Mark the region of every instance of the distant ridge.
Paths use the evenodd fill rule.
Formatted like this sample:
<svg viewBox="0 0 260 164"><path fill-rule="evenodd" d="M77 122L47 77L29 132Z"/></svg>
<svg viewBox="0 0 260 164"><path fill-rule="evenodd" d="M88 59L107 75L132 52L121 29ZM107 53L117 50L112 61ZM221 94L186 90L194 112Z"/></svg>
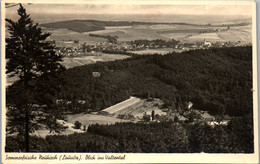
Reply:
<svg viewBox="0 0 260 164"><path fill-rule="evenodd" d="M80 32L88 32L93 31L104 30L105 28L105 26L124 26L143 25L154 25L158 24L177 25L183 25L202 26L209 26L207 25L192 24L186 23L168 23L148 22L122 21L107 21L89 20L67 20L69 21L64 21L56 22L41 24L41 26L49 28L66 28L73 31Z"/></svg>

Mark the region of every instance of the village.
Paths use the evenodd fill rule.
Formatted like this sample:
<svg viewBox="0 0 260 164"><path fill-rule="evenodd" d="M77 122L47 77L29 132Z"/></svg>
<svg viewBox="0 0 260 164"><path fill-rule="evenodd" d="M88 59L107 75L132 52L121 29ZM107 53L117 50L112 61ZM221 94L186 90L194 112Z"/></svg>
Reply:
<svg viewBox="0 0 260 164"><path fill-rule="evenodd" d="M129 55L130 54L135 54L135 51L146 50L158 50L167 49L168 52L180 52L199 49L217 48L224 47L245 46L250 44L239 41L235 42L212 42L205 40L200 42L198 41L194 43L188 42L183 43L179 41L173 39L169 41L158 39L154 40L137 40L129 42L114 42L108 41L100 43L89 45L85 43L80 43L76 40L72 41L64 41L64 47L56 47L57 54L61 54L67 57L72 57L93 56L97 56L102 53L121 54ZM50 43L55 44L55 40L49 40Z"/></svg>

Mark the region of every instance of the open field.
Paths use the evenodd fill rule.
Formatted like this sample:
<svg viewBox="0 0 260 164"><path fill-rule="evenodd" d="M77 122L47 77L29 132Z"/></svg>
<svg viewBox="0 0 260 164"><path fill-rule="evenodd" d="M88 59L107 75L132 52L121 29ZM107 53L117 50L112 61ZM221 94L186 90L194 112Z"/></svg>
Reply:
<svg viewBox="0 0 260 164"><path fill-rule="evenodd" d="M203 42L204 40L204 39L211 42L225 42L225 40L219 37L218 33L206 33L202 34L197 34L190 37L189 37L182 39L186 42L194 42L198 41Z"/></svg>
<svg viewBox="0 0 260 164"><path fill-rule="evenodd" d="M218 33L219 37L225 40L228 40L232 42L233 41L240 41L248 43L248 42L252 42L252 37L251 30L252 32L252 27L250 24L249 26L245 26L231 27L230 31L228 32L220 32Z"/></svg>
<svg viewBox="0 0 260 164"><path fill-rule="evenodd" d="M96 63L98 61L108 61L121 60L129 57L131 56L116 54L110 54L102 53L98 53L98 55L96 56L92 56L74 57L65 57L63 60L62 65L64 65L68 70L68 68L72 68L74 67L83 65Z"/></svg>
<svg viewBox="0 0 260 164"><path fill-rule="evenodd" d="M83 127L84 125L87 127L92 124L97 124L95 123L102 124L113 124L117 122L128 122L131 120L117 118L119 114L120 115L131 115L135 117L134 122L140 121L145 113L148 114L152 114L150 113L154 110L156 115L157 114L162 115L166 115L166 112L163 112L161 108L163 106L163 102L159 99L154 99L150 100L142 99L135 97L130 97L130 98L126 100L107 108L101 111L109 113L107 114L109 115L95 114L83 114L85 113L75 114L69 115L67 116L68 122L74 124L76 120L77 121L81 122Z"/></svg>
<svg viewBox="0 0 260 164"><path fill-rule="evenodd" d="M95 114L88 114L80 113L82 114L77 114L69 115L67 116L68 122L73 124L77 121L81 122L82 124L82 126L86 126L86 129L89 125L94 124L113 124L117 122L128 122L131 120L125 120L110 116L101 115Z"/></svg>
<svg viewBox="0 0 260 164"><path fill-rule="evenodd" d="M147 49L143 50L131 51L127 51L129 52L141 55L157 54L165 55L166 54L174 51L176 52L180 52L181 50L170 48L161 48L159 49Z"/></svg>
<svg viewBox="0 0 260 164"><path fill-rule="evenodd" d="M148 26L149 25L137 25L133 26L122 26L124 27L116 26L107 28L104 30L89 32L83 33L86 34L99 34L106 35L117 36L118 37L118 41L121 42L131 41L145 39L150 40L161 39L165 39L167 40L168 38L163 36L159 34Z"/></svg>
<svg viewBox="0 0 260 164"><path fill-rule="evenodd" d="M161 100L157 99L150 100L142 99L134 97L132 97L128 99L103 110L105 112L109 113L108 115L104 115L96 113L97 114L87 114L83 113L77 114L71 114L67 115L67 121L62 120L58 120L59 123L63 125L68 127L65 131L60 134L65 135L67 135L75 133L83 133L83 127L86 126L86 130L89 125L96 124L103 124L105 125L110 124L114 124L117 122L136 122L141 121L144 114L149 114L150 116L152 112L154 109L155 114L162 115L166 115L166 113L161 110L163 103ZM53 132L49 134L49 130L45 129L35 131L32 135L34 135L39 136L44 138L48 135L56 135L58 134ZM134 119L130 120L131 119L121 119L117 117L120 115L130 115L134 116ZM76 129L74 128L74 124L77 120L78 121L82 124L81 129Z"/></svg>
<svg viewBox="0 0 260 164"><path fill-rule="evenodd" d="M101 52L97 54L99 55L94 56L90 56L76 57L64 57L62 62L60 63L67 69L71 68L88 64L92 64L98 62L98 61L102 62L109 61L120 60L125 59L130 57L131 56L117 54L113 54L101 53ZM16 75L12 77L7 77L6 80L6 86L8 86L12 84L19 79Z"/></svg>
<svg viewBox="0 0 260 164"><path fill-rule="evenodd" d="M151 40L160 39L167 39L165 40L169 39L159 34L155 31L150 28L148 27L150 26L141 25L137 25L139 26L134 26L129 29L124 31L125 36L123 37L119 37L118 41L131 41L143 39Z"/></svg>
<svg viewBox="0 0 260 164"><path fill-rule="evenodd" d="M128 29L132 27L130 26L106 26L105 28L106 30L111 29L113 30L118 29Z"/></svg>
<svg viewBox="0 0 260 164"><path fill-rule="evenodd" d="M168 39L180 40L178 41L183 41L184 38L188 36L188 34L184 33L168 33L164 34L162 34L160 35L170 38Z"/></svg>
<svg viewBox="0 0 260 164"><path fill-rule="evenodd" d="M73 41L77 40L80 44L85 43L89 45L93 45L98 43L102 43L107 41L107 39L98 37L93 37L88 35L90 34L109 35L113 36L117 36L119 42L131 41L143 39L151 40L160 39L165 39L167 40L168 38L164 36L159 34L148 26L144 25L138 25L134 26L127 26L119 27L121 26L111 27L107 28L103 30L87 32L81 33L69 30L70 29L61 28L55 29L49 30L51 29L45 30L52 33L51 38L51 39L55 40L57 48L58 47L67 47L65 46L73 47L73 44L67 44L63 42L68 41L70 40Z"/></svg>
<svg viewBox="0 0 260 164"><path fill-rule="evenodd" d="M94 44L106 42L107 40L104 38L97 37L93 37L89 36L89 34L93 34L117 36L119 42L132 41L142 39L154 40L157 39L168 39L168 38L159 34L148 26L144 25L138 25L134 26L115 26L107 28L103 30L80 33L63 28L54 29L50 30L45 30L52 33L51 38L52 39L56 41L56 46L58 47L69 46L73 46L73 44L67 45L64 41L72 40L72 41L76 40L80 43L84 43L92 45Z"/></svg>
<svg viewBox="0 0 260 164"><path fill-rule="evenodd" d="M131 97L126 100L107 108L101 111L109 113L107 115L99 114L95 112L92 114L87 114L83 113L77 114L71 114L67 115L67 121L62 120L58 120L59 123L67 127L65 131L60 134L67 135L75 133L84 133L83 127L89 128L87 127L94 124L109 125L114 124L118 122L137 122L142 120L144 115L151 115L152 111L154 111L155 115L166 116L168 109L166 108L162 109L163 104L162 100L158 99L142 99L135 97ZM219 122L214 121L215 117L211 115L206 111L202 111L193 109L192 112L197 113L195 114L200 115L200 119L197 121L207 121L207 123L213 126ZM32 135L35 135L44 138L48 135L57 135L59 134L54 132L50 133L48 129L42 129L34 132ZM182 115L178 113L170 113L170 117L174 116L175 117L177 116L179 120L184 121L188 119ZM81 129L75 129L74 124L77 120L82 124ZM120 119L119 116L128 116L130 115L134 117L131 119ZM222 124L227 124L230 118L227 116L224 117L228 120L223 120ZM187 111L186 115L191 112L191 111Z"/></svg>
<svg viewBox="0 0 260 164"><path fill-rule="evenodd" d="M108 114L113 114L119 112L119 111L131 106L138 103L139 101L140 103L140 99L135 97L133 97L129 98L129 99L119 103L103 110L102 111L110 113Z"/></svg>
<svg viewBox="0 0 260 164"><path fill-rule="evenodd" d="M131 120L125 120L110 116L99 115L91 114L85 114L83 113L79 114L67 115L67 122L63 120L58 120L58 122L67 128L64 132L60 133L62 135L67 135L75 133L82 133L86 131L83 131L83 126L86 126L86 130L88 126L92 124L103 124L105 125L110 124L114 124L117 122L128 122ZM42 129L34 132L32 135L35 135L44 138L48 135L58 135L58 133L52 132L51 134L50 131L47 129ZM83 124L82 125L81 129L76 129L74 128L74 124L77 120L78 121Z"/></svg>
<svg viewBox="0 0 260 164"><path fill-rule="evenodd" d="M252 42L252 37L251 32L252 26L250 25L246 26L241 26L229 27L231 28L227 31L224 31L208 33L195 34L189 37L184 37L182 41L189 42L203 41L204 39L211 42L227 42L231 41L232 42L236 42L241 41L247 43Z"/></svg>
<svg viewBox="0 0 260 164"><path fill-rule="evenodd" d="M154 109L155 114L162 115L166 115L166 112L163 112L161 109L163 102L159 99L153 99L149 101L149 100L137 98L135 97L130 97L130 98L124 101L114 105L110 107L103 110L101 111L107 112L115 117L116 117L119 115L130 115L134 116L134 119L140 121L145 113L150 115Z"/></svg>
<svg viewBox="0 0 260 164"><path fill-rule="evenodd" d="M67 28L60 28L56 29L51 29L53 30L47 29L49 30L45 29L45 30L52 33L51 37L50 38L54 40L57 47L65 47L70 46L68 47L78 46L78 44L72 44L64 43L67 41L72 41L72 42L76 40L77 42L78 40L80 44L85 43L91 45L92 45L96 44L100 42L104 42L107 40L103 38L101 38L88 36L88 34L81 33L66 29Z"/></svg>
<svg viewBox="0 0 260 164"><path fill-rule="evenodd" d="M153 27L155 26L150 27L153 29L157 32L161 34L168 33L198 33L200 31L205 30L211 27L209 26L203 26L187 25L156 25L158 26Z"/></svg>
<svg viewBox="0 0 260 164"><path fill-rule="evenodd" d="M158 24L154 25L144 25L122 26L107 26L102 30L86 32L81 33L64 28L50 29L44 29L52 33L51 39L55 40L58 47L64 47L68 46L73 47L73 44L63 43L69 40L73 41L76 40L80 43L85 43L89 45L93 45L98 43L102 43L108 41L104 38L88 36L90 34L109 35L118 37L117 41L122 42L131 41L144 39L151 40L160 39L167 40L172 39L179 40L183 42L191 42L202 41L205 39L212 42L229 42L227 41L235 42L239 41L246 42L251 42L251 31L252 27L251 25L241 26L231 26L229 31L225 31L206 33L198 33L201 31L210 29L219 30L226 29L226 26L220 27L210 26L202 25L204 26L192 25L186 25L172 24L174 25L166 24Z"/></svg>
<svg viewBox="0 0 260 164"><path fill-rule="evenodd" d="M122 110L118 110L118 112L116 112L115 111L114 116L123 115L130 115L134 116L136 120L141 120L144 114L146 114L151 115L152 111L154 111L156 116L156 114L161 115L166 115L166 112L162 111L161 106L162 108L163 103L162 101L158 99L153 99L152 101L144 100L146 99L141 99L139 102L127 107L123 108Z"/></svg>
<svg viewBox="0 0 260 164"><path fill-rule="evenodd" d="M63 135L67 135L75 133L83 133L84 131L80 129L75 129L74 127L74 123L70 123L63 120L58 120L59 123L68 128L63 132L62 133ZM48 135L55 135L59 134L54 132L50 133L50 131L46 129L43 129L35 131L32 135L34 135L44 138Z"/></svg>
<svg viewBox="0 0 260 164"><path fill-rule="evenodd" d="M155 24L157 25L150 25L149 27L154 30L163 30L174 29L178 29L179 28L178 25L173 26L173 25L159 24Z"/></svg>

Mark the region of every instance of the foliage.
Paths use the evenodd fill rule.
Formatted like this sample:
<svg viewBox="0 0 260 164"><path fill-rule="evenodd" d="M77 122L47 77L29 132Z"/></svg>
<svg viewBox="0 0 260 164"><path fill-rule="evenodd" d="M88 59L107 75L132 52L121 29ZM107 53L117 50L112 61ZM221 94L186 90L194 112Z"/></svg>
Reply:
<svg viewBox="0 0 260 164"><path fill-rule="evenodd" d="M252 110L252 94L251 90L252 86L252 46L246 47L215 48L204 50L197 50L180 53L172 53L165 55L148 55L136 56L123 60L119 60L111 62L101 62L94 64L77 67L67 70L63 76L66 81L67 85L63 87L59 97L73 103L66 109L74 113L83 112L87 112L86 110L98 111L127 99L131 96L136 96L142 98L161 98L166 106L175 109L186 109L189 101L193 102L193 107L197 109L210 111L208 112L213 115L226 114L233 116L242 116ZM96 78L92 76L92 72L100 72L102 77ZM87 102L83 105L78 103L79 99Z"/></svg>
<svg viewBox="0 0 260 164"><path fill-rule="evenodd" d="M117 43L117 40L118 36L105 35L97 34L91 34L90 32L89 36L93 37L97 37L104 38L108 40L108 42L113 43Z"/></svg>
<svg viewBox="0 0 260 164"><path fill-rule="evenodd" d="M239 117L238 118L234 117L231 121L228 126L217 126L213 127L206 125L200 124L190 125L186 126L187 130L189 133L189 140L191 152L196 152L219 153L250 153L254 152L253 136L253 131L252 116L246 116L245 118ZM236 121L240 121L239 123Z"/></svg>
<svg viewBox="0 0 260 164"><path fill-rule="evenodd" d="M214 48L205 50L196 50L180 53L170 53L166 55L150 55L136 56L123 60L85 65L67 70L62 76L65 81L65 85L61 86L60 93L54 92L63 102L61 108L73 113L98 111L134 96L142 98L158 98L162 99L166 107L183 113L188 107L188 102L193 102L193 108L207 111L211 114L218 116L225 114L233 117L228 126L218 126L212 127L206 124L193 124L197 114L191 112L187 123L178 124L178 118L174 119L175 123L171 122L151 123L123 123L112 125L92 125L88 127L87 133L64 136L48 136L45 140L34 138L40 144L31 151L38 150L45 152L115 152L174 153L188 152L229 153L254 153L253 138L253 125L252 120L253 102L251 89L252 85L252 46L247 47ZM49 92L34 92L28 88L27 90L23 88L23 84L21 81L8 88L7 103L15 102L17 106L8 106L17 110L8 117L22 124L22 119L15 117L24 113L22 104L28 99L33 101L32 107L36 109L44 109L46 101L53 99L42 96ZM21 147L21 143L11 137L7 137L7 151L16 151ZM38 81L39 77L27 83L34 87ZM92 72L99 72L102 76L94 77ZM52 84L57 86L59 80L55 79ZM41 96L35 96L30 93L37 93ZM23 132L23 128L15 130ZM26 96L20 98L21 93ZM33 119L38 118L33 115Z"/></svg>
<svg viewBox="0 0 260 164"><path fill-rule="evenodd" d="M147 46L153 46L158 45L159 48L162 48L163 46L167 47L171 47L175 48L176 45L179 44L180 41L178 41L173 39L170 41L166 41L161 39L157 39L155 40L139 40L131 41L131 45L142 46L146 47Z"/></svg>
<svg viewBox="0 0 260 164"><path fill-rule="evenodd" d="M76 129L80 129L82 124L81 122L77 121L74 123Z"/></svg>
<svg viewBox="0 0 260 164"><path fill-rule="evenodd" d="M218 126L212 127L205 124L184 124L170 122L152 123L118 123L114 125L99 125L97 124L89 126L87 133L76 133L71 135L47 136L46 139L38 138L34 138L37 143L32 151L47 152L116 152L139 153L198 153L202 152L209 153L254 153L253 138L253 133L252 126L248 118L244 119L239 118L238 122L243 120L242 124L234 124L235 120L226 127L224 126ZM12 137L8 137L6 151L15 152L18 150L18 141Z"/></svg>
<svg viewBox="0 0 260 164"><path fill-rule="evenodd" d="M11 86L7 88L6 94L7 114L7 133L18 133L19 136L24 139L26 151L29 151L29 134L45 125L51 130L59 131L63 129L61 125L56 122L56 118L63 118L61 111L57 110L58 108L55 104L55 100L61 79L59 76L64 69L64 67L59 63L62 59L62 56L56 54L53 46L45 42L45 39L51 35L50 33L43 33L37 24L33 24L33 22L21 4L18 12L19 18L17 22L7 19L5 20L9 23L7 27L11 37L6 38L6 59L7 57L6 73L10 76L18 75L19 80Z"/></svg>

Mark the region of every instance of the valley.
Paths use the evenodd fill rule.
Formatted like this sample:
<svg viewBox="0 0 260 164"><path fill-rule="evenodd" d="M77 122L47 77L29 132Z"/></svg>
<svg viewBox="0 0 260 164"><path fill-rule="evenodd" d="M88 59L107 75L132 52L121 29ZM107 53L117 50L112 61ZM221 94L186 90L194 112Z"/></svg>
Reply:
<svg viewBox="0 0 260 164"><path fill-rule="evenodd" d="M113 15L105 14L87 15L77 18L77 14L66 18L61 15L52 15L62 18L54 20L54 18L37 18L43 21L34 28L45 33L42 40L27 33L18 36L23 36L19 41L10 27L6 32L7 43L6 69L15 72L15 77L6 77L6 114L7 118L5 151L10 152L30 151L35 152L64 152L162 153L254 153L253 98L254 88L253 58L252 17L247 15L243 17L236 16L208 15L165 15L161 13L156 13L160 15ZM32 30L29 25L24 30ZM91 19L92 16L100 19Z"/></svg>

